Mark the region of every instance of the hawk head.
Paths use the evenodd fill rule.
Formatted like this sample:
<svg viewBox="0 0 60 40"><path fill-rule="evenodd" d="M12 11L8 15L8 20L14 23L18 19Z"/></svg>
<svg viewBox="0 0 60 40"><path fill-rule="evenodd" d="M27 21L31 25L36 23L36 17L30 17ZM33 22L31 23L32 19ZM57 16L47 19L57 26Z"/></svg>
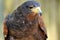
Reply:
<svg viewBox="0 0 60 40"><path fill-rule="evenodd" d="M25 15L30 14L34 14L32 15L38 14L42 15L42 10L41 12L40 4L38 2L34 1L28 1L26 2L25 2L21 5L18 7L18 11L20 11Z"/></svg>

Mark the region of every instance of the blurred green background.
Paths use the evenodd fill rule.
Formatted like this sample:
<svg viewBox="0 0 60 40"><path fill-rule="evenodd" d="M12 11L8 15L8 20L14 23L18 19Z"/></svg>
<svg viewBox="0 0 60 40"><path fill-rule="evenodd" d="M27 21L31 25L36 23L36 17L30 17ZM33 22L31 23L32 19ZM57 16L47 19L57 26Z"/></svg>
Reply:
<svg viewBox="0 0 60 40"><path fill-rule="evenodd" d="M60 0L34 0L40 2L41 3L41 7L43 14L43 18L46 26L48 37L48 39L46 40L60 40ZM13 13L11 12L15 9L21 4L26 1L28 0L0 0L0 40L4 40L3 33L3 28L2 30L3 26L3 21L7 14L8 15L9 13Z"/></svg>

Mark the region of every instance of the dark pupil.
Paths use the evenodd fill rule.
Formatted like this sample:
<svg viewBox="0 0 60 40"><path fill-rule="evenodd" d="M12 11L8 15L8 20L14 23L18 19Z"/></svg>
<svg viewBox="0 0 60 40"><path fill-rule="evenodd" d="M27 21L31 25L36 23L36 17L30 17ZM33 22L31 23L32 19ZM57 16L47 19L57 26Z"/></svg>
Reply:
<svg viewBox="0 0 60 40"><path fill-rule="evenodd" d="M32 9L34 7L32 6L26 6L26 8Z"/></svg>
<svg viewBox="0 0 60 40"><path fill-rule="evenodd" d="M34 7L29 7L31 9Z"/></svg>

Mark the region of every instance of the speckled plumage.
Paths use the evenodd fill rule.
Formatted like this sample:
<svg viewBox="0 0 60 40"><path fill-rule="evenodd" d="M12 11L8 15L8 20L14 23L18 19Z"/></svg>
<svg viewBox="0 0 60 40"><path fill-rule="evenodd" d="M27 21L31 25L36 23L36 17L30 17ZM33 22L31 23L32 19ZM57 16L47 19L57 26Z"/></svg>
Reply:
<svg viewBox="0 0 60 40"><path fill-rule="evenodd" d="M17 8L13 13L8 15L5 19L4 22L7 27L8 33L7 31L7 36L5 40L46 40L47 36L45 27L44 23L42 19L42 15L41 17L39 13L37 14L36 14L30 10L26 8L26 6L33 5L35 5L35 7L40 6L37 2L33 1L28 1L26 2ZM28 4L27 5L27 3L28 3Z"/></svg>

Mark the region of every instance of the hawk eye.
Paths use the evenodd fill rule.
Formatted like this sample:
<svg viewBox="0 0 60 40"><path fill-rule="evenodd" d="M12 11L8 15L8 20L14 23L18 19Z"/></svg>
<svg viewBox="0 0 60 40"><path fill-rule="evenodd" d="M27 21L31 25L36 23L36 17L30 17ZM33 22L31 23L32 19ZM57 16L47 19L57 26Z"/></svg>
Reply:
<svg viewBox="0 0 60 40"><path fill-rule="evenodd" d="M31 9L35 6L31 5L29 6L27 6L25 7Z"/></svg>
<svg viewBox="0 0 60 40"><path fill-rule="evenodd" d="M32 7L32 6L28 8L30 9L34 8Z"/></svg>

